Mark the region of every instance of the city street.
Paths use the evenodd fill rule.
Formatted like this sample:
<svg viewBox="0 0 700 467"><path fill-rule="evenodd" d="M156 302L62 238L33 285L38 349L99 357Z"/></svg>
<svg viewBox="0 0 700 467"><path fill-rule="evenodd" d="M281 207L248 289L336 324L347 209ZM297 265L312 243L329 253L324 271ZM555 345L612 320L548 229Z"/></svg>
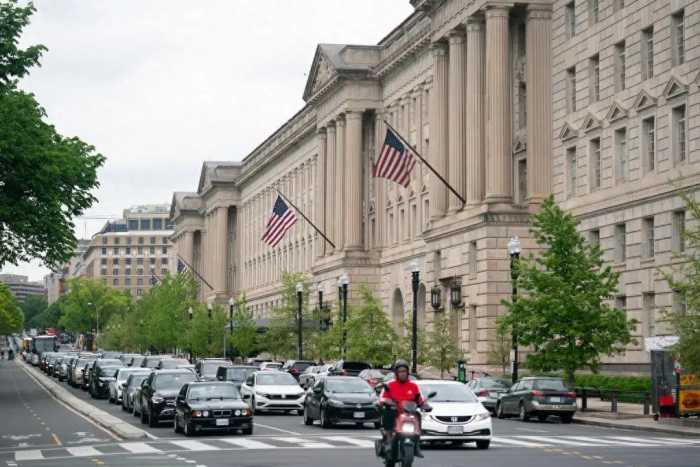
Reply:
<svg viewBox="0 0 700 467"><path fill-rule="evenodd" d="M381 465L373 452L372 441L377 435L377 430L343 426L324 431L318 425L306 427L298 415L257 415L255 421L255 435L207 435L190 438L175 434L169 424L154 429L143 426L136 418L104 400L91 401L95 406L146 430L150 439L137 442L120 440L66 407L56 400L22 369L22 364L3 360L0 364L0 376L5 383L0 388L0 406L5 424L0 425L0 463L10 466L92 466L99 465L162 466L192 465L197 466L333 466ZM495 435L490 450L481 451L471 447L429 447L424 450L425 456L417 465L440 467L469 465L516 466L566 465L570 467L604 465L657 466L696 466L700 448L700 439L640 431L630 431L579 425L562 425L555 418L545 422L522 423L516 420L494 420ZM70 388L71 393L90 401L86 392Z"/></svg>

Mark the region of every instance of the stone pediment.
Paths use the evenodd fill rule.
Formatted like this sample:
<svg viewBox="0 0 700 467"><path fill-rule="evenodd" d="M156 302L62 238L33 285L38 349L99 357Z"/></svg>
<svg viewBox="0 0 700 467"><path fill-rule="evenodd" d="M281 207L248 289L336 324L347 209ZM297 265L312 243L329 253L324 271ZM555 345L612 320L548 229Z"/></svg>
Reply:
<svg viewBox="0 0 700 467"><path fill-rule="evenodd" d="M324 46L320 44L317 48L308 78L303 97L305 101L320 90L326 83L330 82L331 78L336 74L336 70L331 63L324 50Z"/></svg>
<svg viewBox="0 0 700 467"><path fill-rule="evenodd" d="M210 187L216 182L234 182L235 178L240 174L240 163L227 161L207 161L203 163L200 176L197 193L201 193Z"/></svg>
<svg viewBox="0 0 700 467"><path fill-rule="evenodd" d="M569 140L578 137L578 130L574 129L568 122L564 124L564 125L560 131L559 136L559 138L563 141Z"/></svg>
<svg viewBox="0 0 700 467"><path fill-rule="evenodd" d="M655 106L657 102L657 99L650 95L646 90L642 89L634 100L633 107L637 112Z"/></svg>
<svg viewBox="0 0 700 467"><path fill-rule="evenodd" d="M595 115L593 113L589 112L584 119L582 125L582 131L585 133L601 128L601 122L599 118Z"/></svg>
<svg viewBox="0 0 700 467"><path fill-rule="evenodd" d="M627 118L628 114L627 110L622 107L617 101L614 100L606 114L605 119L609 122L613 122L625 118Z"/></svg>
<svg viewBox="0 0 700 467"><path fill-rule="evenodd" d="M664 89L662 94L666 99L670 99L683 94L687 92L688 89L689 88L673 75L670 79Z"/></svg>

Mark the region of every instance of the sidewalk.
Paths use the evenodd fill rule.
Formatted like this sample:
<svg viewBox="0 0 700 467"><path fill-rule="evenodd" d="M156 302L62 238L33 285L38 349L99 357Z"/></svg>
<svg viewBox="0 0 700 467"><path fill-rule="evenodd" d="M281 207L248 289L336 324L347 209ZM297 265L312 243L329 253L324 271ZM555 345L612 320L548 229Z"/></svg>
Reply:
<svg viewBox="0 0 700 467"><path fill-rule="evenodd" d="M626 403L618 402L618 413L610 413L611 405L610 401L605 401L589 398L587 402L587 411L581 411L581 399L577 400L579 409L574 418L575 423L599 426L636 430L650 431L694 437L700 437L700 420L694 419L660 419L656 422L651 415L643 415L643 404Z"/></svg>

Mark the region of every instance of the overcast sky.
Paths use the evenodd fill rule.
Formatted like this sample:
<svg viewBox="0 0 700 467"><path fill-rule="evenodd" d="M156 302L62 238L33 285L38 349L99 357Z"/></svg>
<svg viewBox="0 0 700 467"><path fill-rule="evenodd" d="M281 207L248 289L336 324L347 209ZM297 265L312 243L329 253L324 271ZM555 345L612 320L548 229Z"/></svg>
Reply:
<svg viewBox="0 0 700 467"><path fill-rule="evenodd" d="M34 69L21 86L35 94L48 113L48 119L66 136L77 136L96 147L108 160L99 173L98 203L86 213L95 216L119 215L123 208L136 204L169 203L173 192L195 190L203 160L240 160L303 106L302 93L317 43L375 44L413 11L408 0L210 0L203 2L176 0L34 0L38 10L23 37L24 45L42 43L50 49L42 58L42 67ZM4 271L30 275L30 280L39 280L49 271L35 263L4 267ZM78 236L92 235L105 221L77 221Z"/></svg>

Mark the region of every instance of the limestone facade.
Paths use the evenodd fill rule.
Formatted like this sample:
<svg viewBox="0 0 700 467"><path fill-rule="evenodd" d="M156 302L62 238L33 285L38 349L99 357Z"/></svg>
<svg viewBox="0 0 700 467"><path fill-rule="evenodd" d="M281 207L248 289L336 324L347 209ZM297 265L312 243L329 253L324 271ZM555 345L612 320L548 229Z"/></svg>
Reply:
<svg viewBox="0 0 700 467"><path fill-rule="evenodd" d="M682 99L686 103L687 153L683 172L689 184L697 175L692 154L698 143L698 36L686 35L685 63L672 70L660 44L654 77L641 84L633 56L642 25L653 24L661 43L668 42L669 16L685 7L686 31L697 31L698 1L674 2L674 11L661 0L654 2L643 21L639 19L645 9L628 0L621 13L607 10L609 2L600 2L599 24L586 25L587 0L575 0L574 22L578 31L565 39L570 2L546 0L512 3L490 0L410 0L416 11L376 45L318 45L303 95L306 105L240 162L205 162L196 193L174 193L171 211L176 249L213 287L203 287L203 300L222 300L244 292L257 317L264 318L279 301L282 271L303 271L328 303L337 301L337 277L349 274L351 299L362 283L376 290L396 326L409 316L413 304L409 263L419 262L421 283L418 295L419 321L429 326L436 313L450 313L453 336L472 365L488 365L496 318L503 310L501 300L510 296L511 286L507 241L514 235L521 237L524 255L535 246L528 235L528 218L544 197L553 192L559 202L582 218L581 230L600 228L600 241L607 250L620 217L627 219L629 261L615 266L626 269L624 284L628 310L633 314L642 273L633 258L640 218L654 212L659 252L653 259L655 267L670 259L662 252L673 211L681 206L673 189L666 182L672 168L662 157L670 137L657 140L658 168L641 179L633 137L633 105L642 89L648 90L640 111L649 112L651 101L661 123ZM465 198L465 205L421 164L416 165L408 188L371 176L371 164L384 137L386 122L399 131ZM274 250L260 240L278 189L328 234L335 245L333 249L301 218ZM578 193L568 197L565 152L574 145L581 155L594 132L600 134L601 183L589 194L585 160L575 158ZM622 122L620 111L629 125L629 181L613 184L610 135ZM614 94L610 82L613 45L628 36L627 88ZM599 98L594 104L586 102L584 72L588 57L598 53ZM565 112L568 71L576 66L577 111ZM633 350L609 363L625 363L632 369L648 362L648 354ZM430 304L430 289L441 288L444 308L435 312ZM452 311L448 291L452 286L461 290L462 305ZM663 285L657 280L646 279L662 305ZM672 74L678 81L668 99L662 95ZM613 112L614 128L606 123L606 113L615 101L620 107Z"/></svg>

